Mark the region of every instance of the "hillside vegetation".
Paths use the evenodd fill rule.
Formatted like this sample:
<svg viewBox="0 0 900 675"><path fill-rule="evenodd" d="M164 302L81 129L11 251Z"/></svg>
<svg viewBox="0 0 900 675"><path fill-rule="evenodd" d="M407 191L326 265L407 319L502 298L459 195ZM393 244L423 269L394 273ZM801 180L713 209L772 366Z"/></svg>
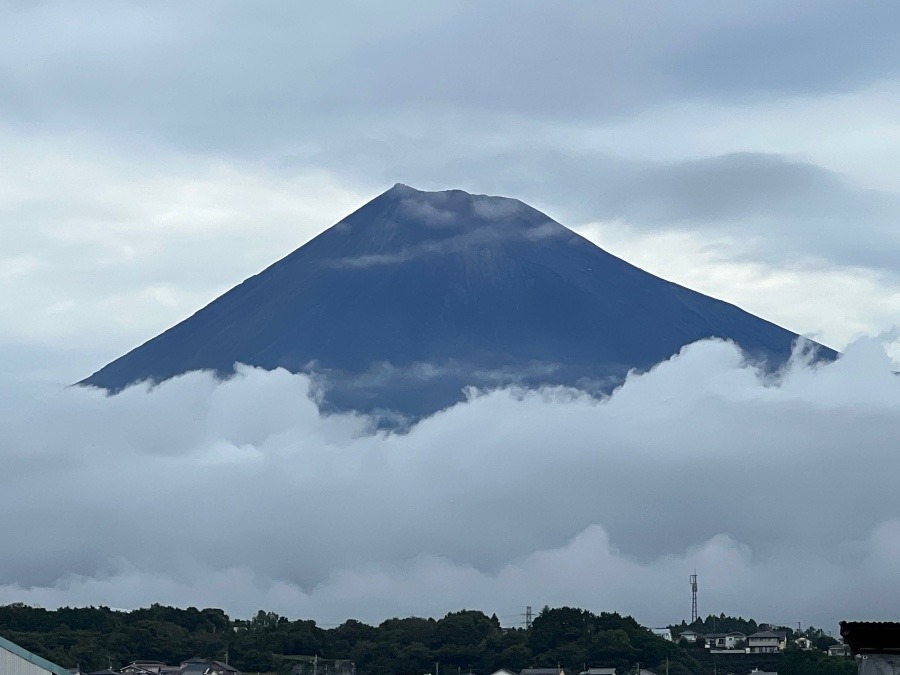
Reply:
<svg viewBox="0 0 900 675"><path fill-rule="evenodd" d="M374 627L353 619L333 628L321 628L312 620L294 620L261 610L250 620L233 620L221 609L178 608L158 605L126 612L103 607L45 609L16 604L0 607L0 634L46 658L67 667L81 666L85 670L120 667L140 658L175 664L192 657L225 659L245 672L289 672L299 661L290 657L318 655L319 659L352 659L358 675L386 675L433 672L436 663L442 672L488 674L502 667L517 671L527 667L561 667L576 674L586 666L613 666L623 673L637 665L663 674L667 663L670 675L698 675L712 669L702 648L684 648L656 636L633 619L614 613L595 614L578 608L544 608L534 619L530 628L502 628L497 617L470 610L449 613L441 619L411 617L389 619ZM796 653L782 659L781 675L804 675L812 672L842 675L856 672L852 659L830 660L823 654Z"/></svg>

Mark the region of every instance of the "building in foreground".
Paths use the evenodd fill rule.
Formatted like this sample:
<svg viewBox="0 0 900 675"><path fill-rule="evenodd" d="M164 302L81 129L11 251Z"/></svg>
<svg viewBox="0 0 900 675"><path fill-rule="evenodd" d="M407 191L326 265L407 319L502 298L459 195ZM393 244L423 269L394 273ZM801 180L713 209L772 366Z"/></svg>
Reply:
<svg viewBox="0 0 900 675"><path fill-rule="evenodd" d="M22 647L0 636L0 674L5 675L70 675L70 671L30 652Z"/></svg>
<svg viewBox="0 0 900 675"><path fill-rule="evenodd" d="M841 621L840 631L845 643L858 660L858 668L860 675L900 675L900 622L853 622Z"/></svg>

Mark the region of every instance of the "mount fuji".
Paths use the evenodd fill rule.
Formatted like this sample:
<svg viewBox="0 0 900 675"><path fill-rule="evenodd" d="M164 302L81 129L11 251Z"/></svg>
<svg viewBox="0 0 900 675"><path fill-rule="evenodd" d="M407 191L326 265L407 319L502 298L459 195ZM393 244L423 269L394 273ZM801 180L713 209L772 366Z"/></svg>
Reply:
<svg viewBox="0 0 900 675"><path fill-rule="evenodd" d="M206 369L227 377L239 363L265 368L310 373L321 388L325 410L355 410L414 420L465 399L465 387L568 385L595 392L610 392L631 369L647 370L696 340L713 337L735 341L748 356L773 370L785 362L798 335L733 306L652 275L608 253L537 210L515 199L468 194L462 191L422 192L399 183L273 265L238 285L175 326L115 360L81 382L115 392L139 381L159 382L191 370ZM819 346L818 358L835 358L835 352Z"/></svg>

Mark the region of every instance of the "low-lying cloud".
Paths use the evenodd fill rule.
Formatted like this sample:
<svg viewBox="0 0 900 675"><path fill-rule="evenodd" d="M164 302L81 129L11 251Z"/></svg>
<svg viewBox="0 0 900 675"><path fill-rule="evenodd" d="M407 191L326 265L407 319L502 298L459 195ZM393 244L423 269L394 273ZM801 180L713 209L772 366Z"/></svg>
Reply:
<svg viewBox="0 0 900 675"><path fill-rule="evenodd" d="M900 383L879 339L857 340L836 363L812 367L798 359L776 380L755 371L731 343L699 342L650 372L633 378L602 402L571 390L502 390L484 394L424 420L405 434L378 433L364 416L318 414L306 376L244 368L225 383L195 372L148 389L139 385L110 398L98 390L27 385L0 391L0 512L0 536L9 543L0 559L0 600L56 605L105 604L124 608L153 602L221 607L243 616L261 607L330 623L353 617L367 620L476 607L506 615L527 605L564 604L626 612L653 626L681 620L689 613L687 575L698 569L701 612L740 614L770 621L814 623L831 629L839 618L888 618L895 609L886 589L900 571L900 497L896 487L900 430Z"/></svg>

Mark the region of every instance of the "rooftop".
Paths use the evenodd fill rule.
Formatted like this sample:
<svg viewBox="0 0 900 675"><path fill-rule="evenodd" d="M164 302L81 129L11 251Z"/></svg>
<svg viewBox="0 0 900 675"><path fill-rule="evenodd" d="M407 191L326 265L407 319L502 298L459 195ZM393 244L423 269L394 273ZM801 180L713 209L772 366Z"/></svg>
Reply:
<svg viewBox="0 0 900 675"><path fill-rule="evenodd" d="M751 638L772 638L785 639L787 635L785 632L775 631L759 631L761 632L754 633L749 636Z"/></svg>
<svg viewBox="0 0 900 675"><path fill-rule="evenodd" d="M845 644L849 646L853 654L879 653L886 654L900 654L900 622L853 622L841 621L840 626L840 632Z"/></svg>
<svg viewBox="0 0 900 675"><path fill-rule="evenodd" d="M70 675L70 671L30 652L22 647L4 638L0 637L0 649L4 649L22 659L56 675Z"/></svg>

